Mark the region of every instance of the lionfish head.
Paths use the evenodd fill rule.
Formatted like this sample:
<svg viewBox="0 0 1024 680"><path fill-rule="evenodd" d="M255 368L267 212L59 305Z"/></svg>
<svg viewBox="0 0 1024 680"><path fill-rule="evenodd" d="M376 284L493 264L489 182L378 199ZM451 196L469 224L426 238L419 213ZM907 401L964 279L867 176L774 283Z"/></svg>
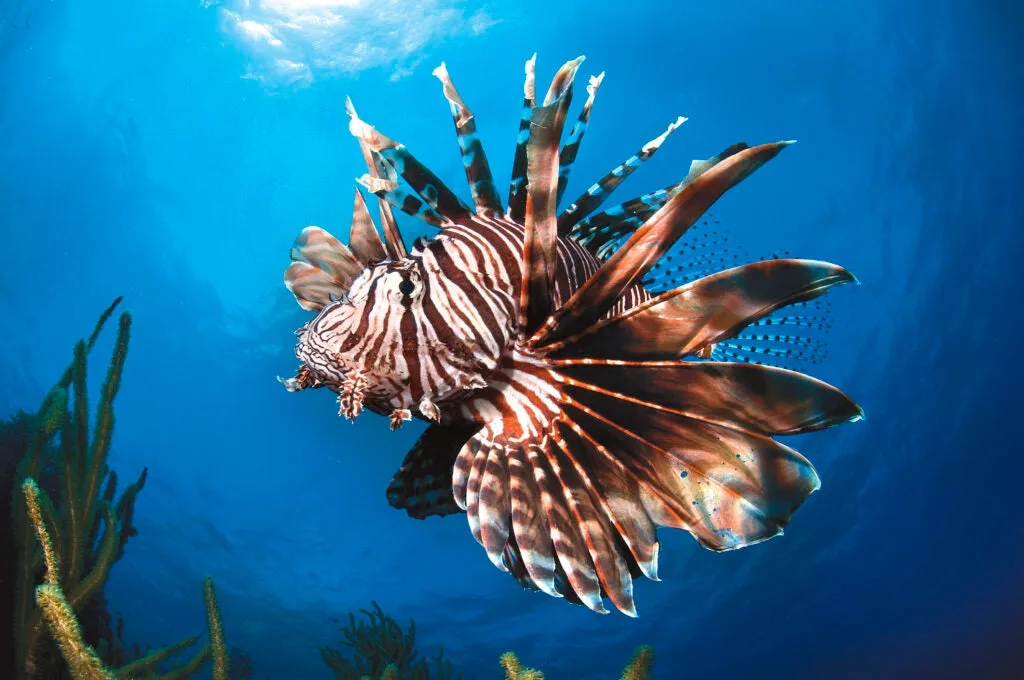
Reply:
<svg viewBox="0 0 1024 680"><path fill-rule="evenodd" d="M501 348L497 343L482 342L473 333L471 325L460 323L454 310L466 303L452 297L453 287L445 284L446 270L443 245L436 241L418 243L417 251L396 260L388 259L364 267L346 287L323 257L313 258L308 245L298 243L292 257L308 254L315 265L298 258L285 278L299 302L308 308L322 303L318 315L298 331L297 355L303 366L297 377L284 381L289 390L325 386L339 393L339 413L353 420L364 408L390 417L393 429L414 415L433 421L441 420L445 401L487 385L483 377L496 367ZM325 292L301 276L310 266L331 277L330 291ZM331 237L334 247L347 248ZM473 276L461 271L459 276Z"/></svg>

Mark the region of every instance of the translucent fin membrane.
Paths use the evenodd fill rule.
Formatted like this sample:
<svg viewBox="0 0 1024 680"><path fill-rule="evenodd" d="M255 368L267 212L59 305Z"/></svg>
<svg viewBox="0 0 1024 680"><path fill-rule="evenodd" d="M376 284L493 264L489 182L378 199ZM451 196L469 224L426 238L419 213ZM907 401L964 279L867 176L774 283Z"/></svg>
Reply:
<svg viewBox="0 0 1024 680"><path fill-rule="evenodd" d="M790 305L752 324L732 339L717 344L706 358L717 361L733 361L766 365L797 370L823 362L828 356L828 336L833 322L827 300L814 300ZM650 293L660 294L704 277L753 261L790 258L790 251L778 250L767 256L753 257L717 219L708 213L707 218L689 230L652 269L642 283ZM598 250L600 260L608 259L625 240L627 233L614 242L605 243Z"/></svg>
<svg viewBox="0 0 1024 680"><path fill-rule="evenodd" d="M713 348L710 359L717 361L728 361L773 366L795 370L806 370L808 366L820 364L828 358L828 339L833 322L828 300L813 300L788 306L752 324L732 339L718 343Z"/></svg>

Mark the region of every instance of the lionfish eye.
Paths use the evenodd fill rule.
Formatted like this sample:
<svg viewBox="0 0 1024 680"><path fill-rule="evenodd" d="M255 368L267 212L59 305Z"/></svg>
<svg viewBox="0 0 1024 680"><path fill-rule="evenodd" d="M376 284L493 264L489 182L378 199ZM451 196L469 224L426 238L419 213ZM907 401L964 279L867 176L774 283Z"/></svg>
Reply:
<svg viewBox="0 0 1024 680"><path fill-rule="evenodd" d="M414 292L415 288L415 284L411 280L407 279L403 279L400 283L398 287L399 292L404 296L408 297Z"/></svg>

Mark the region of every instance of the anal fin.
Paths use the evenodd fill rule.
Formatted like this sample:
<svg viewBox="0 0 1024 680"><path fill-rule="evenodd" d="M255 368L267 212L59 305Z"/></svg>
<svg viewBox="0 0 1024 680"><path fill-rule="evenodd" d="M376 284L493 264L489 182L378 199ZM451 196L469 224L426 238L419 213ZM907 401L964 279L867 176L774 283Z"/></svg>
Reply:
<svg viewBox="0 0 1024 680"><path fill-rule="evenodd" d="M452 489L452 472L456 458L461 448L480 428L476 425L453 425L431 424L409 452L387 488L388 501L393 508L404 509L412 518L421 519L431 516L442 516L463 512L454 499Z"/></svg>

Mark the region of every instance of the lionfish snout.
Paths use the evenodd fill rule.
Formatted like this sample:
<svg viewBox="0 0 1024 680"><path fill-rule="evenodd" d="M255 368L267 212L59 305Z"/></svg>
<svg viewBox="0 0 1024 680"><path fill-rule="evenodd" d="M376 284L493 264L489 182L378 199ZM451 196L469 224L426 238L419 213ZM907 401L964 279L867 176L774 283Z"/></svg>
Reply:
<svg viewBox="0 0 1024 680"><path fill-rule="evenodd" d="M327 387L338 394L339 415L353 421L365 408L382 415L389 415L392 430L411 419L413 409L422 413L426 419L439 420L439 414L432 401L411 389L409 371L391 353L380 351L368 336L350 328L350 321L360 316L345 316L345 310L326 310L300 332L295 354L302 364L296 377L281 381L290 392L315 387Z"/></svg>

